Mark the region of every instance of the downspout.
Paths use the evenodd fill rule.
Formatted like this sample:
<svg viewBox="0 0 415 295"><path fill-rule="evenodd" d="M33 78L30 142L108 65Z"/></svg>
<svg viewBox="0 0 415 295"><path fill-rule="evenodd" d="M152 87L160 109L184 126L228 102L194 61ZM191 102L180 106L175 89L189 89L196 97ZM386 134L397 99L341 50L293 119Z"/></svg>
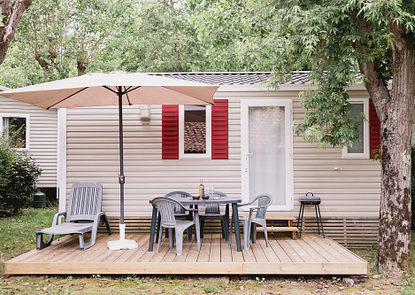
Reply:
<svg viewBox="0 0 415 295"><path fill-rule="evenodd" d="M66 169L66 132L67 112L67 108L59 108L57 111L57 197L59 201L59 212L66 212L66 188L67 190L66 174L67 170Z"/></svg>

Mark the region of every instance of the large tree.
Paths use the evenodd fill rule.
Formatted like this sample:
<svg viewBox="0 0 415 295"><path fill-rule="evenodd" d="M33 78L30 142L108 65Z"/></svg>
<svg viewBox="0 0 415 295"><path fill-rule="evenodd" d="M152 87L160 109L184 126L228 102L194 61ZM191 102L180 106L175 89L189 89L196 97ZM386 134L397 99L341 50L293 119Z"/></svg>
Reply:
<svg viewBox="0 0 415 295"><path fill-rule="evenodd" d="M1 17L2 17L0 24L0 63L1 65L6 57L7 51L10 45L16 31L19 23L22 17L24 11L32 4L32 0L17 0L13 1L5 0L0 0Z"/></svg>
<svg viewBox="0 0 415 295"><path fill-rule="evenodd" d="M218 1L213 2L209 9L197 16L194 20L200 34L214 45L234 48L238 43L240 48L255 49L251 54L251 65L263 63L270 65L275 72L274 82L276 86L285 81L292 70L311 70L310 77L317 86L317 90L309 90L302 93L302 103L307 111L304 120L296 125L296 135L303 135L306 139L319 141L323 145L343 146L352 144L356 139L356 126L349 116L350 105L347 90L350 85L362 81L374 103L381 125L381 190L379 219L378 270L383 274L397 277L412 271L412 260L410 248L411 234L411 144L415 90L415 1L411 0L268 0L260 1L248 0Z"/></svg>

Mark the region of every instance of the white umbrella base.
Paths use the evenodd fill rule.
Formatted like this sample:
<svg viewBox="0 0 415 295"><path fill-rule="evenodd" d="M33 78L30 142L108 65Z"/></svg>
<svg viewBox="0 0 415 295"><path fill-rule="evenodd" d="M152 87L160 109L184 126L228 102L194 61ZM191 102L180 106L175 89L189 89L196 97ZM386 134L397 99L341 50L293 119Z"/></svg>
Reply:
<svg viewBox="0 0 415 295"><path fill-rule="evenodd" d="M119 225L120 233L120 240L113 241L109 241L107 244L109 250L122 250L120 249L130 250L138 248L138 244L133 240L125 240L125 224L121 224Z"/></svg>
<svg viewBox="0 0 415 295"><path fill-rule="evenodd" d="M130 250L138 248L138 244L133 240L119 240L115 241L109 241L107 244L109 250Z"/></svg>

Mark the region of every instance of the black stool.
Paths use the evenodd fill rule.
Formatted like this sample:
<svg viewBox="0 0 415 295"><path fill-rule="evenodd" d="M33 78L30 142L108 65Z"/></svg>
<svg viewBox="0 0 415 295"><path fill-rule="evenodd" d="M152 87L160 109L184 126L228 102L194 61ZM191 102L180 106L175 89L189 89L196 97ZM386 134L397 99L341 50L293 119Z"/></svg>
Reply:
<svg viewBox="0 0 415 295"><path fill-rule="evenodd" d="M315 207L316 215L316 219L318 231L318 234L320 234L320 227L321 225L321 229L324 239L325 237L320 210L319 205L321 201L320 197L314 196L313 193L309 192L304 196L300 197L299 200L301 204L299 214L297 225L297 229L298 227L300 231L299 237L301 238L302 231L303 225L303 221L304 209L305 205L314 205ZM312 194L309 197L308 194Z"/></svg>

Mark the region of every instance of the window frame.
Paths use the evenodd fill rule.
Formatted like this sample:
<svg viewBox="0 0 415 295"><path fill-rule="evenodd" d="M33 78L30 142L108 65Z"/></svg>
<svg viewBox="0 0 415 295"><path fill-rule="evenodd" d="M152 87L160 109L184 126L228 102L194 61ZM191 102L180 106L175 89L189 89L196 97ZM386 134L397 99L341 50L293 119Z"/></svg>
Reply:
<svg viewBox="0 0 415 295"><path fill-rule="evenodd" d="M352 104L363 104L363 110L365 117L364 119L363 117L363 153L349 153L348 151L348 147L346 146L342 148L342 158L345 159L370 159L370 128L368 118L369 120L369 98L350 98L349 101Z"/></svg>
<svg viewBox="0 0 415 295"><path fill-rule="evenodd" d="M210 105L206 105L206 154L185 154L184 151L184 105L179 105L179 159L211 159L212 153L212 108Z"/></svg>
<svg viewBox="0 0 415 295"><path fill-rule="evenodd" d="M30 150L30 115L28 114L5 113L4 113L0 113L0 121L1 131L2 133L5 127L3 123L5 117L6 118L25 118L26 122L26 128L25 147L23 148L17 148L17 150Z"/></svg>

